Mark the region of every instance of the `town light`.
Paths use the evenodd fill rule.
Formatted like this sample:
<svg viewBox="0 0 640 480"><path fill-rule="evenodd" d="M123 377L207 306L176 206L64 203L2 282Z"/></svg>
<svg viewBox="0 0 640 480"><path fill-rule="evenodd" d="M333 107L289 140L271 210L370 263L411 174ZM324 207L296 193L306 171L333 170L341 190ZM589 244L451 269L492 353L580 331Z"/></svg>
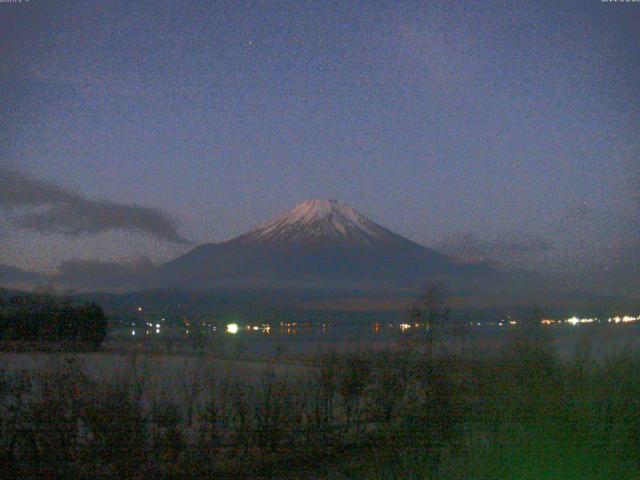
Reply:
<svg viewBox="0 0 640 480"><path fill-rule="evenodd" d="M238 332L239 328L237 324L233 323L232 324L228 324L226 327L226 332L231 334L235 334Z"/></svg>

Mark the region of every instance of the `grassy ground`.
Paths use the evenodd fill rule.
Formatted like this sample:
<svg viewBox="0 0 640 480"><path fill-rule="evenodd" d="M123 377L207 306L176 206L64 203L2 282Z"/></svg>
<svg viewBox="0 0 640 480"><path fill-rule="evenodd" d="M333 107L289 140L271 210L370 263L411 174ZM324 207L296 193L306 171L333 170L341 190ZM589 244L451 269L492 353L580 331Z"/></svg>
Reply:
<svg viewBox="0 0 640 480"><path fill-rule="evenodd" d="M206 355L91 353L0 353L0 470L4 478L30 478L30 472L52 479L65 472L65 478L168 478L489 479L640 479L640 355L628 349L603 350L598 330L576 340L572 357L560 356L546 329L516 330L493 353L469 343L466 355L425 356L419 342L403 342L388 349L326 351L322 355L308 354L305 365L291 364L291 359L256 361L219 359Z"/></svg>

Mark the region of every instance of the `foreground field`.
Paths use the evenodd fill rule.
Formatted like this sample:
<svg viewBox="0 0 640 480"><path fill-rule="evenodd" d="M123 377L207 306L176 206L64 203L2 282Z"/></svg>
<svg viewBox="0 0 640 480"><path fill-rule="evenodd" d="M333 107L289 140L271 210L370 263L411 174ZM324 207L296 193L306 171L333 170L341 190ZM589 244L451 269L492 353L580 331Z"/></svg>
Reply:
<svg viewBox="0 0 640 480"><path fill-rule="evenodd" d="M164 390L175 391L175 386L193 378L205 383L210 379L222 378L227 375L246 382L252 382L268 369L276 375L287 376L296 376L305 370L305 366L290 362L278 362L262 360L236 360L219 358L205 354L165 354L152 351L126 351L122 352L106 352L59 353L51 352L0 352L0 366L4 371L16 374L39 375L55 372L70 364L79 366L88 379L101 383L118 382L126 382L138 377L145 382L145 387L155 392Z"/></svg>
<svg viewBox="0 0 640 480"><path fill-rule="evenodd" d="M466 354L427 355L419 338L374 350L308 352L303 365L285 361L222 360L206 355L169 355L154 353L0 354L0 467L4 478L295 478L578 479L636 479L640 471L640 356L620 346L605 351L592 334L577 339L570 359L559 357L554 339L543 328L517 329L492 353L470 338Z"/></svg>

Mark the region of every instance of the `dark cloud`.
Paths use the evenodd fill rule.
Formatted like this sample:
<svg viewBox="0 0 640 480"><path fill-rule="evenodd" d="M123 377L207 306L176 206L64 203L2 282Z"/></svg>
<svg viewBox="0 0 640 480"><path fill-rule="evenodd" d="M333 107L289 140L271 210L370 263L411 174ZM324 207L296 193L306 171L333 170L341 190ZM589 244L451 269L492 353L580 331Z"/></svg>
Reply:
<svg viewBox="0 0 640 480"><path fill-rule="evenodd" d="M154 269L154 265L147 257L131 262L109 262L93 260L71 260L62 262L56 275L52 276L52 280L57 284L86 289L112 290L116 291L147 287Z"/></svg>
<svg viewBox="0 0 640 480"><path fill-rule="evenodd" d="M7 209L28 209L28 212L20 214L16 221L18 226L40 233L61 233L69 235L96 234L112 230L123 230L139 232L164 240L177 243L187 243L186 239L179 234L176 222L164 212L158 209L133 205L121 204L109 201L89 199L83 195L9 169L0 169L0 207Z"/></svg>
<svg viewBox="0 0 640 480"><path fill-rule="evenodd" d="M472 233L465 233L451 235L445 238L437 245L436 249L448 254L453 255L469 261L485 261L499 263L515 259L526 260L549 251L550 246L546 239L540 237L523 235L504 237L493 239L482 239Z"/></svg>
<svg viewBox="0 0 640 480"><path fill-rule="evenodd" d="M0 264L0 285L9 286L19 284L34 284L43 281L43 277L40 273L29 272L16 267L3 264Z"/></svg>
<svg viewBox="0 0 640 480"><path fill-rule="evenodd" d="M90 290L120 292L152 286L153 273L155 266L148 258L144 257L137 260L128 262L111 262L107 261L74 259L62 262L55 273L49 274L27 271L17 267L4 264L0 264L0 287L18 288L22 289L47 288L53 293L70 288L80 291Z"/></svg>

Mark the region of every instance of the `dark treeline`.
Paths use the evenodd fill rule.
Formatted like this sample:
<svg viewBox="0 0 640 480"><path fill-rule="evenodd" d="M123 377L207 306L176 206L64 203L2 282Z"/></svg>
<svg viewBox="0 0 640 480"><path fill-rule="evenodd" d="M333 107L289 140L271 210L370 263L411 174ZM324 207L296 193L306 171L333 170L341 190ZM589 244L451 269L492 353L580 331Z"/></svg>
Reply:
<svg viewBox="0 0 640 480"><path fill-rule="evenodd" d="M64 299L46 295L19 295L21 296L0 297L0 341L15 342L52 343L79 344L91 348L98 348L107 334L107 320L101 307L93 303L82 305L75 305Z"/></svg>

